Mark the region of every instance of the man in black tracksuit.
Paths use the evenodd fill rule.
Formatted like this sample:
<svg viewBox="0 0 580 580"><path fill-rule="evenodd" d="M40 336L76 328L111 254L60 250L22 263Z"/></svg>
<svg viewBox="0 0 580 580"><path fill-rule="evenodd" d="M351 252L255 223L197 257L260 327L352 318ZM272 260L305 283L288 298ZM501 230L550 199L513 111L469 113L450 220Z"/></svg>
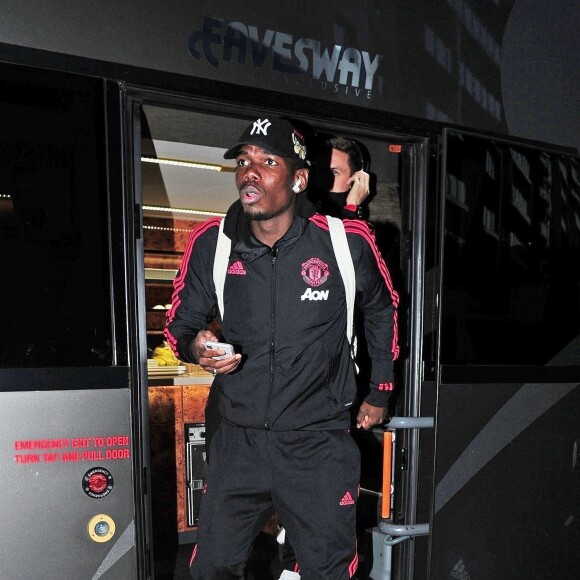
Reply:
<svg viewBox="0 0 580 580"><path fill-rule="evenodd" d="M223 228L232 245L224 289L221 341L234 344L236 355L220 361L211 358L222 351L206 350L203 343L217 338L205 327L218 302L212 272L220 219L213 219L199 226L192 234L174 285L173 305L169 313L166 337L181 360L199 363L203 368L218 373L213 385L218 388L221 422L212 441L206 491L202 500L197 538L191 565L191 576L199 580L242 579L251 543L275 510L279 515L295 550L302 580L342 580L352 577L356 569L356 505L360 467L359 451L348 431L357 388L346 331L347 313L345 290L325 220L302 194L309 180L303 136L286 121L272 117L257 119L224 156L237 160L236 183L240 196L227 213ZM393 387L393 361L398 354L396 315L397 296L368 226L363 221L344 221L356 275L356 303L365 319L365 332L372 361L371 392L358 410L357 425L367 429L384 421L388 399Z"/></svg>

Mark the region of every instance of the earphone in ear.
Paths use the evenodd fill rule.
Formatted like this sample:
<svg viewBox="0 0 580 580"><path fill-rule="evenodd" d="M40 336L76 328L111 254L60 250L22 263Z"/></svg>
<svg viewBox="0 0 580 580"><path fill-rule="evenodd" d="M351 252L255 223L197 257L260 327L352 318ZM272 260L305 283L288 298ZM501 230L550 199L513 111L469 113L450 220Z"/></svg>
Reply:
<svg viewBox="0 0 580 580"><path fill-rule="evenodd" d="M292 191L296 193L298 193L300 192L301 184L300 180L297 180L293 187L292 186Z"/></svg>

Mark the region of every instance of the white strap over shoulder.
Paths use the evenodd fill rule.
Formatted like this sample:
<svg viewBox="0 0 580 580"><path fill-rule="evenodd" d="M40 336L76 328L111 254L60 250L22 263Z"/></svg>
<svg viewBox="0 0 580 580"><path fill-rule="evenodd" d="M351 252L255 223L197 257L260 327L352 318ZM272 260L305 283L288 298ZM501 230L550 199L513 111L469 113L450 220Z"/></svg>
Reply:
<svg viewBox="0 0 580 580"><path fill-rule="evenodd" d="M354 333L354 308L356 289L355 271L344 227L342 220L326 215L333 247L345 288L347 304L347 336L350 344L353 345Z"/></svg>
<svg viewBox="0 0 580 580"><path fill-rule="evenodd" d="M330 216L326 216L328 221L330 235L338 265L345 289L347 304L347 338L354 349L354 307L356 287L355 271L343 223L340 219ZM224 223L222 218L219 228L213 267L213 276L219 310L223 321L224 313L224 288L231 249L231 240L223 233Z"/></svg>
<svg viewBox="0 0 580 580"><path fill-rule="evenodd" d="M219 309L222 320L224 316L224 300L223 298L225 281L231 249L231 240L223 233L224 225L224 218L222 218L219 228L213 267L213 276Z"/></svg>

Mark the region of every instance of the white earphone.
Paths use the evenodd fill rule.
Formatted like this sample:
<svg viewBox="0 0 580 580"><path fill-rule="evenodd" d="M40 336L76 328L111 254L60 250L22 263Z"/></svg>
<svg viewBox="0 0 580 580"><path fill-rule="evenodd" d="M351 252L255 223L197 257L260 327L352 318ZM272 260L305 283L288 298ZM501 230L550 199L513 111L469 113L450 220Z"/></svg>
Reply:
<svg viewBox="0 0 580 580"><path fill-rule="evenodd" d="M298 193L300 192L301 184L300 180L297 180L292 189L293 192Z"/></svg>

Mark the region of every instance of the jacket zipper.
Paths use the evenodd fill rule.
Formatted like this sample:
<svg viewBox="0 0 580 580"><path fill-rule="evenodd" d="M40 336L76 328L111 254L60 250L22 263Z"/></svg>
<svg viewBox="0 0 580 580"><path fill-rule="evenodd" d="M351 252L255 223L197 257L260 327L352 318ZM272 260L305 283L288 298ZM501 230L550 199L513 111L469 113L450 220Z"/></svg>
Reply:
<svg viewBox="0 0 580 580"><path fill-rule="evenodd" d="M270 326L270 370L269 391L267 400L266 415L264 426L268 430L270 429L269 414L269 406L271 395L273 390L274 374L275 352L274 334L275 324L276 283L276 270L277 248L273 247L271 251L272 279L271 307Z"/></svg>

